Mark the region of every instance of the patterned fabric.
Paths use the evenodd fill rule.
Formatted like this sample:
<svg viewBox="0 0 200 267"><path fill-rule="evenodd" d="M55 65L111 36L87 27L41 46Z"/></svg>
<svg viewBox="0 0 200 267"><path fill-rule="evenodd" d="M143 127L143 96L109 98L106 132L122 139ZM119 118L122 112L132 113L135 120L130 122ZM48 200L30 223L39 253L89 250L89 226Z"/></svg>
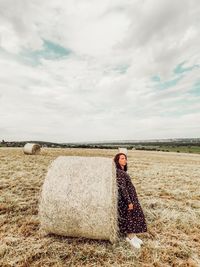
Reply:
<svg viewBox="0 0 200 267"><path fill-rule="evenodd" d="M122 234L129 233L139 233L146 232L147 230L144 214L140 205L134 185L132 184L130 176L123 170L117 168L116 172L117 176L118 194L118 219L119 229ZM132 203L133 205L133 210L128 210L128 204L129 204Z"/></svg>

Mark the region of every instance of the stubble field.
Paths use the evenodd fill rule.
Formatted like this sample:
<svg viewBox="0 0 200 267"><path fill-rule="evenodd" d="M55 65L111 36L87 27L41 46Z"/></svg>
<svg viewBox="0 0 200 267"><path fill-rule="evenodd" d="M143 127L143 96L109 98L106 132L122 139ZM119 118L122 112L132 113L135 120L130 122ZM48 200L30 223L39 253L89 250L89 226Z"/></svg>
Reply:
<svg viewBox="0 0 200 267"><path fill-rule="evenodd" d="M42 149L40 155L24 155L21 148L0 148L0 266L5 267L17 266L21 267L36 266L114 266L137 266L145 267L155 266L159 267L184 266L192 267L200 266L200 155L164 152L128 151L128 172L136 189L147 220L148 228L148 233L140 236L143 240L144 244L140 251L134 250L121 238L117 244L113 245L106 241L92 240L81 238L74 238L51 235L44 235L40 230L40 224L38 216L38 200L41 192L41 188L50 163L57 157L61 155L97 156L112 157L116 154L118 150L88 149Z"/></svg>

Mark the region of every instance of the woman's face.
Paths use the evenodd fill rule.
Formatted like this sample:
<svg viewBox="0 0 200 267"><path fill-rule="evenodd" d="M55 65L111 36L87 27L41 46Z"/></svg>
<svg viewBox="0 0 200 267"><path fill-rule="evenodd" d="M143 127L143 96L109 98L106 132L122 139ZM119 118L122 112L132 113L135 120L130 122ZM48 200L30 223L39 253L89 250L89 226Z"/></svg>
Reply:
<svg viewBox="0 0 200 267"><path fill-rule="evenodd" d="M127 160L125 156L124 155L120 155L119 159L119 163L122 168L125 168L123 167L127 164Z"/></svg>

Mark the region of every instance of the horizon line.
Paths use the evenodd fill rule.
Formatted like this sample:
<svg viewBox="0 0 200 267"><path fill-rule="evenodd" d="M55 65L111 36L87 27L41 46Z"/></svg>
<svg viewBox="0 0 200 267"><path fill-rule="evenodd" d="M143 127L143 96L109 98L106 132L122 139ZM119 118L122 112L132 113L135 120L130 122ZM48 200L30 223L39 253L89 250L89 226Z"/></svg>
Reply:
<svg viewBox="0 0 200 267"><path fill-rule="evenodd" d="M200 139L200 137L175 137L171 138L159 138L141 139L115 139L111 140L95 141L76 141L62 142L50 141L32 140L26 141L28 140L12 141L5 141L3 138L0 142L1 143L3 142L1 141L8 142L45 142L49 143L66 144L75 144L80 143L78 144L87 143L108 143L113 142L111 143L129 142L143 142L154 141L175 140L179 140L196 139Z"/></svg>

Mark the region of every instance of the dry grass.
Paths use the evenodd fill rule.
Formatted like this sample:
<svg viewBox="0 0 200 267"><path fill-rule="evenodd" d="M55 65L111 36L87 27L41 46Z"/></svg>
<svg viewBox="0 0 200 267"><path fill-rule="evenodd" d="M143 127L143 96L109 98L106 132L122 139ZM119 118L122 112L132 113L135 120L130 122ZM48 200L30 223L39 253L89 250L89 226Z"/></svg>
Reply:
<svg viewBox="0 0 200 267"><path fill-rule="evenodd" d="M130 151L128 155L129 161L129 172L135 185L148 222L148 233L143 238L145 244L139 252L131 249L122 238L118 244L113 245L105 241L98 241L80 238L70 238L53 235L44 236L39 229L38 210L38 201L42 184L49 165L55 158L61 155L76 155L113 157L118 150L67 149L43 149L40 155L24 155L22 149L6 148L0 148L0 267L17 266L98 266L142 266L171 267L182 266L194 267L200 265L200 156L193 154L182 154L158 152Z"/></svg>

